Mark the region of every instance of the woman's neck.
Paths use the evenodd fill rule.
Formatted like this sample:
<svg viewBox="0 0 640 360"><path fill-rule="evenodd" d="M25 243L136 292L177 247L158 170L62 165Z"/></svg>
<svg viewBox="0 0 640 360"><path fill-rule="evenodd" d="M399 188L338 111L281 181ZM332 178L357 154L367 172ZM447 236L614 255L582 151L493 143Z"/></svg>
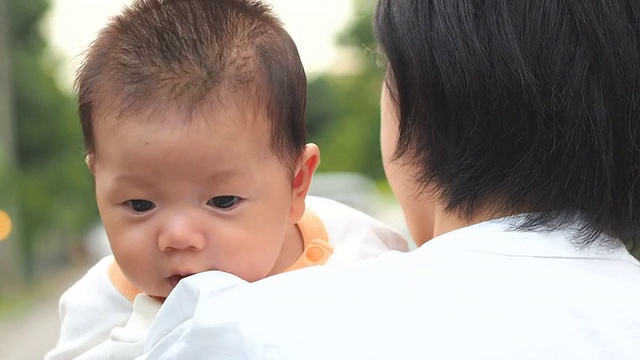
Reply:
<svg viewBox="0 0 640 360"><path fill-rule="evenodd" d="M509 216L515 215L522 212L517 210L509 211L496 211L486 206L478 208L470 217L463 216L457 212L444 211L443 207L436 207L434 214L434 237L459 229L487 221Z"/></svg>

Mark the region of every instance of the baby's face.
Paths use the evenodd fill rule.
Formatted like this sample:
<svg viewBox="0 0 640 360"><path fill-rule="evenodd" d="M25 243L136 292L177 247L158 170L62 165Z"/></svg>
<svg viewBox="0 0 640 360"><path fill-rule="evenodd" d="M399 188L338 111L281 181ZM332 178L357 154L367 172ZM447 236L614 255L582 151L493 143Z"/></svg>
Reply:
<svg viewBox="0 0 640 360"><path fill-rule="evenodd" d="M151 121L133 117L112 121L105 119L95 125L96 151L93 166L98 207L115 257L124 274L137 288L151 296L166 297L182 277L209 270L220 270L232 273L248 281L253 281L266 277L272 269L280 253L287 228L298 219L292 219L291 210L293 198L289 172L271 152L266 119L246 120L246 114L234 107L226 107L224 111L196 114L189 120L184 120L180 112L166 112Z"/></svg>

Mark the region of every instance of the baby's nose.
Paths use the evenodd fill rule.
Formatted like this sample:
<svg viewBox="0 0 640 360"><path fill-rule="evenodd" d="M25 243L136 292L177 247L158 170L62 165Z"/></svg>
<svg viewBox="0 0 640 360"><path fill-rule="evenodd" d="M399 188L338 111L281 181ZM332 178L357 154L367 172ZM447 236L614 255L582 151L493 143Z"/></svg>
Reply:
<svg viewBox="0 0 640 360"><path fill-rule="evenodd" d="M185 217L175 217L165 222L165 223L159 235L158 244L160 250L164 252L166 251L179 250L191 250L195 251L202 250L205 246L205 236L200 227L196 221L190 220Z"/></svg>

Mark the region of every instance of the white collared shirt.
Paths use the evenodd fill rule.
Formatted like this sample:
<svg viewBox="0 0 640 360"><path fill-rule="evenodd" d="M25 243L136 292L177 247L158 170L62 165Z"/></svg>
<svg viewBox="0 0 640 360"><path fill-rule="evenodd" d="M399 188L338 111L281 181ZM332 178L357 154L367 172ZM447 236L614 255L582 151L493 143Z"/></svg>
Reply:
<svg viewBox="0 0 640 360"><path fill-rule="evenodd" d="M138 292L115 266L121 277L115 285L111 272L114 261L113 256L109 255L101 260L81 279L64 293L60 299L60 313L62 321L59 341L54 349L47 353L45 360L87 359L92 360L112 358L129 359L140 353L145 342L147 324L151 323L158 307L150 299L138 298L135 306L127 297L132 291L134 295ZM338 267L364 259L376 257L392 249L403 251L407 251L407 242L400 234L370 216L329 199L308 196L305 202L307 207L318 219L306 222L312 229L298 228L312 237L324 233L322 239L309 238L310 242L317 241L328 242L333 252L324 265L330 267ZM116 285L122 285L121 281L129 285L123 290ZM306 264L316 261L308 258ZM310 256L307 252L300 258Z"/></svg>
<svg viewBox="0 0 640 360"><path fill-rule="evenodd" d="M166 301L151 328L146 345L146 359L276 359L280 360L401 359L560 359L564 360L613 359L640 359L640 264L623 248L610 249L599 245L580 249L569 241L574 234L569 228L548 233L510 231L510 219L500 219L457 230L438 237L409 253L391 252L378 258L339 268L312 268L275 276L249 285L233 275L217 272L202 273L182 281Z"/></svg>

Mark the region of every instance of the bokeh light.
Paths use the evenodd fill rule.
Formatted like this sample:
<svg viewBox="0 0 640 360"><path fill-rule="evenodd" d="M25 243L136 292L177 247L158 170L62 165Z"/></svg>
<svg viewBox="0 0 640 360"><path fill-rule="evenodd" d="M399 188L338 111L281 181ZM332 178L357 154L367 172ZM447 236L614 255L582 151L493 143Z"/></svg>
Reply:
<svg viewBox="0 0 640 360"><path fill-rule="evenodd" d="M10 216L4 211L0 209L0 241L7 239L11 232L12 228L12 224Z"/></svg>

